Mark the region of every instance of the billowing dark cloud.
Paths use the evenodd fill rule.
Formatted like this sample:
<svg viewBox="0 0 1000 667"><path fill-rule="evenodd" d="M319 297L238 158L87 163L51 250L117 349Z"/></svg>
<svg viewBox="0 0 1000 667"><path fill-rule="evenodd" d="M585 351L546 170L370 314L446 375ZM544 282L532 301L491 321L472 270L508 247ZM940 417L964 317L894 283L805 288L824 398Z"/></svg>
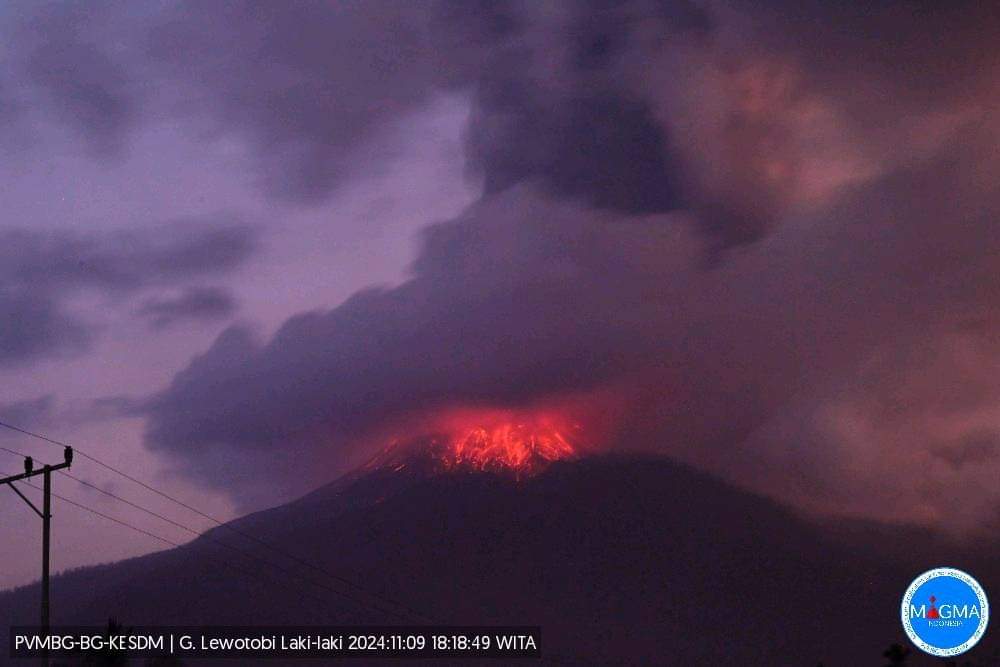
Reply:
<svg viewBox="0 0 1000 667"><path fill-rule="evenodd" d="M118 146L136 123L150 94L149 77L160 79L157 115L167 108L199 126L239 134L257 148L262 177L271 195L310 203L325 198L341 182L378 166L394 153L388 138L401 118L444 91L459 91L471 97L474 107L469 136L469 167L492 193L528 179L540 179L559 194L586 199L597 206L633 212L669 211L678 205L682 187L668 129L654 118L646 92L621 75L631 61L647 59L651 53L635 53L631 34L645 26L680 35L704 36L713 29L709 14L690 2L580 3L552 11L521 2L468 3L435 0L409 3L312 3L267 7L244 2L176 3L159 12L137 13L128 24L129 11L112 5L90 14L72 6L47 8L27 24L31 54L24 67L32 85L45 91L55 112L83 131L94 146ZM115 49L106 44L107 20L118 20Z"/></svg>
<svg viewBox="0 0 1000 667"><path fill-rule="evenodd" d="M471 137L472 162L484 172L486 193L497 193L528 179L542 179L555 193L584 200L595 206L635 213L667 211L678 207L679 187L664 133L643 104L620 93L593 93L561 101L555 109L543 101L534 102L515 98L489 101L491 109L475 120ZM496 95L516 95L507 90Z"/></svg>
<svg viewBox="0 0 1000 667"><path fill-rule="evenodd" d="M96 145L118 144L141 115L179 114L185 122L241 136L256 147L262 174L271 194L300 201L320 201L346 179L372 169L393 155L391 132L400 119L442 91L461 91L472 101L468 163L490 194L527 180L537 180L557 194L628 213L692 209L720 249L751 242L805 199L823 198L839 182L872 167L865 157L844 148L867 142L871 152L886 152L925 128L898 128L901 115L946 113L989 68L988 38L996 20L987 9L961 2L933 8L922 3L888 2L868 10L817 2L790 9L783 3L661 1L538 3L426 1L406 3L298 3L291 7L239 2L169 3L155 11L137 12L118 4L51 6L25 12L26 72L33 85L49 92L55 109L85 131Z"/></svg>
<svg viewBox="0 0 1000 667"><path fill-rule="evenodd" d="M241 2L167 4L157 11L133 12L113 4L84 12L74 7L47 7L28 23L25 69L32 85L50 95L53 110L81 128L95 145L117 145L144 116L176 115L189 127L239 135L255 147L262 178L272 196L311 203L325 198L342 182L377 167L393 156L392 135L403 117L445 90L467 94L472 106L468 135L468 166L491 194L530 179L561 196L632 214L692 209L718 249L758 240L775 221L873 167L869 156L850 149L869 143L867 153L886 153L926 128L898 127L902 114L948 114L947 103L962 97L990 61L980 48L993 21L982 8L953 7L911 12L909 2L884 3L870 13L817 2L791 12L783 3L605 2L538 4L518 2L466 3L430 0L410 3L306 3L272 8ZM940 36L939 25L951 26L948 39ZM916 43L935 43L935 49L915 49Z"/></svg>
<svg viewBox="0 0 1000 667"><path fill-rule="evenodd" d="M313 462L306 469L324 471L365 434L415 412L430 412L452 404L520 405L565 393L617 387L629 406L617 441L621 446L658 448L766 491L819 507L866 511L902 492L897 484L878 484L895 469L917 475L915 466L899 467L897 459L941 460L941 448L957 447L944 432L906 444L924 453L923 459L874 430L852 446L841 432L845 397L870 409L900 378L921 371L921 353L966 331L966 318L996 295L967 292L993 263L979 245L992 237L990 222L960 202L986 200L948 153L921 168L877 179L836 206L710 269L703 264L705 241L689 214L626 217L562 201L536 187L520 187L486 199L459 218L429 229L411 281L395 289L363 291L336 309L297 316L266 342L241 329L230 330L149 403L149 445L174 455L188 473L201 478L206 460L240 461L238 476L204 475L246 501L263 502L256 479L265 475L278 495L300 489L302 468L275 466L276 457ZM942 423L974 410L1000 386L985 378L975 400L956 396ZM898 407L902 419L923 420L933 394L916 393ZM960 384L964 371L947 358L928 372L939 388L943 377ZM954 466L945 461L923 472L923 485L952 483ZM853 471L853 459L884 448L862 477ZM912 503L899 516L928 518ZM935 194L941 186L957 196L944 202ZM938 226L941 219L955 220L947 234ZM873 415L865 421L890 423Z"/></svg>
<svg viewBox="0 0 1000 667"><path fill-rule="evenodd" d="M66 306L73 297L87 289L110 295L130 293L151 286L181 284L191 279L230 271L248 258L256 246L256 234L250 226L231 220L221 220L214 224L203 221L180 221L151 230L135 230L106 233L82 233L12 228L0 230L0 315L5 324L0 331L0 365L18 365L47 357L74 353L84 349L92 338L94 323L83 320Z"/></svg>
<svg viewBox="0 0 1000 667"><path fill-rule="evenodd" d="M196 112L226 131L238 131L258 148L264 178L270 192L280 197L309 201L323 198L347 176L369 169L372 149L365 150L388 123L428 100L441 63L435 60L429 37L427 3L300 3L281 5L224 2L220 3L179 3L150 34L152 57L166 75L206 102Z"/></svg>
<svg viewBox="0 0 1000 667"><path fill-rule="evenodd" d="M89 327L72 316L63 312L54 298L45 291L34 292L28 289L4 287L0 289L0 317L4 321L0 331L0 366L16 365L49 356L75 353L85 348L90 339Z"/></svg>
<svg viewBox="0 0 1000 667"><path fill-rule="evenodd" d="M12 29L9 43L11 48L10 61L19 72L25 84L46 101L45 107L55 116L76 129L94 152L103 157L119 153L129 132L136 123L141 112L142 82L132 79L120 57L113 56L108 37L100 32L114 8L112 4L93 4L39 5Z"/></svg>
<svg viewBox="0 0 1000 667"><path fill-rule="evenodd" d="M635 213L668 211L683 205L681 173L671 146L670 130L655 119L644 91L630 86L627 78L619 76L627 61L641 55L633 52L632 34L643 23L661 30L664 38L686 39L706 35L713 26L708 14L689 3L614 3L594 2L565 6L563 16L523 16L520 32L498 44L490 53L475 80L474 111L469 134L469 166L484 177L486 193L495 193L526 180L540 181L559 195L585 200L593 206Z"/></svg>
<svg viewBox="0 0 1000 667"><path fill-rule="evenodd" d="M482 3L428 2L386 6L309 4L267 9L241 3L183 6L151 34L157 63L208 102L200 110L232 131L241 132L258 146L263 175L272 195L308 201L321 199L346 178L364 171L392 154L382 138L397 119L441 91L454 90L469 94L473 107L468 136L468 168L491 194L530 180L562 196L581 199L597 207L633 213L664 212L692 204L701 196L695 182L683 176L674 146L673 130L655 116L654 102L660 95L628 72L638 64L651 62L663 47L659 41L648 45L634 38L645 29L662 32L660 39L699 43L715 29L711 14L692 3L569 3L550 12L529 3ZM729 202L726 213L704 223L726 244L751 240L760 232L759 214L737 210L739 202Z"/></svg>
<svg viewBox="0 0 1000 667"><path fill-rule="evenodd" d="M460 401L519 402L533 395L590 387L632 369L639 351L655 345L634 322L660 318L657 302L634 298L632 288L658 289L655 282L679 273L678 267L662 262L663 254L683 257L696 243L660 218L619 225L613 217L559 202L519 187L473 208L460 219L434 227L427 234L414 279L394 290L375 289L359 293L333 311L302 314L288 321L269 342L261 343L245 329L232 328L176 378L169 389L150 401L149 444L204 463L207 457L240 456L239 477L248 481L264 469L276 474L273 448L277 442L308 459L334 453L339 443L406 412ZM298 484L292 467L288 478L272 475L272 491ZM609 270L617 275L614 281L604 279Z"/></svg>
<svg viewBox="0 0 1000 667"><path fill-rule="evenodd" d="M224 272L237 266L253 252L256 242L254 228L230 219L177 221L147 230L126 230L108 233L80 233L11 228L0 230L0 274L5 285L40 287L91 287L112 290L130 290L200 275Z"/></svg>
<svg viewBox="0 0 1000 667"><path fill-rule="evenodd" d="M170 5L137 23L131 62L78 27L41 52L45 65L33 80L52 95L66 94L97 71L106 96L84 97L65 111L80 120L108 101L108 130L92 124L97 141L135 123L136 71L154 72L169 114L249 142L269 194L300 203L320 202L346 180L386 161L402 118L445 91L468 100L467 168L483 184L483 198L461 215L428 229L410 280L396 287L366 289L335 309L299 314L266 340L243 328L231 328L150 400L128 403L148 416L147 443L191 475L253 505L294 493L332 473L372 432L410 416L457 404L522 405L567 393L618 390L627 406L614 445L654 448L809 508L938 521L952 512L981 516L998 500L989 482L1000 466L990 440L999 388L989 372L1000 350L991 332L997 323L995 155L995 17L972 3L890 2L860 9L842 3L636 2L442 2L267 5L228 3ZM23 285L86 285L107 291L170 283L227 262L205 238L177 254L143 241L137 253L69 240L43 249L16 237L0 264L15 266ZM960 486L975 492L963 510L943 490ZM72 348L70 337L54 337L45 349ZM78 72L58 65L72 56L88 66ZM73 269L55 258L84 258Z"/></svg>
<svg viewBox="0 0 1000 667"><path fill-rule="evenodd" d="M215 320L232 314L236 306L235 300L228 291L219 287L190 287L176 297L157 297L146 300L138 310L138 315L147 320L153 329L163 329L185 321Z"/></svg>

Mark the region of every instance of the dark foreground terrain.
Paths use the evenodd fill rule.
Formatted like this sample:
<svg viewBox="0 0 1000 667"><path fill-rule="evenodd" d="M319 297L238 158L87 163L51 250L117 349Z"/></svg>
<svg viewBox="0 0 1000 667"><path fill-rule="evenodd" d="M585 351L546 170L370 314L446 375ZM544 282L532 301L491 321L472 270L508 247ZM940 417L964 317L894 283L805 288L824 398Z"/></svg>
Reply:
<svg viewBox="0 0 1000 667"><path fill-rule="evenodd" d="M429 474L414 463L397 472L385 469L345 478L289 504L240 519L232 526L447 624L527 624L543 626L543 648L570 664L877 666L887 664L881 653L892 643L907 644L898 619L899 598L914 575L933 566L951 565L972 571L996 600L1000 588L1000 554L990 546L956 547L919 531L858 524L818 526L769 501L664 460L600 458L557 464L536 478L520 481L484 474ZM355 591L224 527L182 547L110 565L78 570L52 579L54 624L104 625L112 615L127 625L269 625L400 623L398 617L358 606L328 589ZM0 617L5 625L37 622L38 586L29 586L0 594ZM991 666L1000 634L994 626L977 649L964 657ZM288 570L284 575L219 543L251 552ZM907 665L943 664L914 655Z"/></svg>

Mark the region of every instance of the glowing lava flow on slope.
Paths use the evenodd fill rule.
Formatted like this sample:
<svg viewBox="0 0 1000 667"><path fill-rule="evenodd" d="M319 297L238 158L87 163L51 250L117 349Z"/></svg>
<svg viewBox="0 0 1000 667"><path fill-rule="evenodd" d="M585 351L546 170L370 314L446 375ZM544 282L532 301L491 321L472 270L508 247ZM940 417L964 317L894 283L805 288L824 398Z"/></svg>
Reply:
<svg viewBox="0 0 1000 667"><path fill-rule="evenodd" d="M496 424L474 426L450 438L438 452L439 459L447 468L462 467L497 471L510 470L519 475L536 472L547 463L576 456L576 449L567 438L567 427L560 428L547 419L540 423L516 422L503 422Z"/></svg>
<svg viewBox="0 0 1000 667"><path fill-rule="evenodd" d="M445 406L401 418L368 435L364 447L382 448L360 468L367 471L384 470L412 473L428 473L481 471L511 476L519 480L535 475L557 461L577 459L610 448L617 437L616 424L620 423L622 392L616 387L611 390L549 398L543 402L517 406L464 405Z"/></svg>
<svg viewBox="0 0 1000 667"><path fill-rule="evenodd" d="M574 458L582 453L578 443L581 427L565 413L557 411L514 410L481 408L452 409L402 427L412 435L391 437L391 444L364 466L368 469L387 468L401 470L421 460L428 462L437 470L466 470L511 473L519 479L537 473L554 461Z"/></svg>

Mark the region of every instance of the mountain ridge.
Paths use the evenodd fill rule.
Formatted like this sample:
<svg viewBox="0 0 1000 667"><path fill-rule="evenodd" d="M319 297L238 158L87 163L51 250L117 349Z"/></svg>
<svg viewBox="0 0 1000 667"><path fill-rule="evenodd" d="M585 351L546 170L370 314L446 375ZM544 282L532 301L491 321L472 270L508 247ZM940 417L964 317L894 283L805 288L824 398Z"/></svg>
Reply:
<svg viewBox="0 0 1000 667"><path fill-rule="evenodd" d="M345 587L238 535L244 532L374 592L447 624L541 624L544 648L599 664L777 664L874 665L888 644L906 641L898 620L898 599L916 572L869 548L867 552L772 500L746 492L705 474L665 459L605 456L555 462L539 475L519 480L497 474L380 468L347 476L285 505L244 516L181 547L117 563L60 574L52 581L53 623L103 624L112 615L129 624L399 624L400 620L369 610L352 610L346 601L330 595L330 610L304 593L302 581L323 581L334 589ZM284 574L255 581L211 564L221 558L264 574L268 569L220 548L219 540L285 565L301 582L296 585ZM0 612L12 623L34 623L37 585L0 593ZM949 564L970 567L989 590L996 590L996 562L962 555ZM988 633L981 652L992 650Z"/></svg>

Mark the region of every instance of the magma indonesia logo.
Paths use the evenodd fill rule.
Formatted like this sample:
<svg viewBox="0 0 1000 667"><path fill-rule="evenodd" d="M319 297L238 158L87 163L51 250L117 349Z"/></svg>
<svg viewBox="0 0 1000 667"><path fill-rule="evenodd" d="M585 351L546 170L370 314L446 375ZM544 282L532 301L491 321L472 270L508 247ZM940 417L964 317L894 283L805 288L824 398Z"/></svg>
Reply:
<svg viewBox="0 0 1000 667"><path fill-rule="evenodd" d="M970 650L983 636L988 625L989 607L984 590L974 578L963 571L952 568L936 568L920 575L911 583L903 597L901 611L903 627L911 641L920 649L934 656L943 657L957 656Z"/></svg>

